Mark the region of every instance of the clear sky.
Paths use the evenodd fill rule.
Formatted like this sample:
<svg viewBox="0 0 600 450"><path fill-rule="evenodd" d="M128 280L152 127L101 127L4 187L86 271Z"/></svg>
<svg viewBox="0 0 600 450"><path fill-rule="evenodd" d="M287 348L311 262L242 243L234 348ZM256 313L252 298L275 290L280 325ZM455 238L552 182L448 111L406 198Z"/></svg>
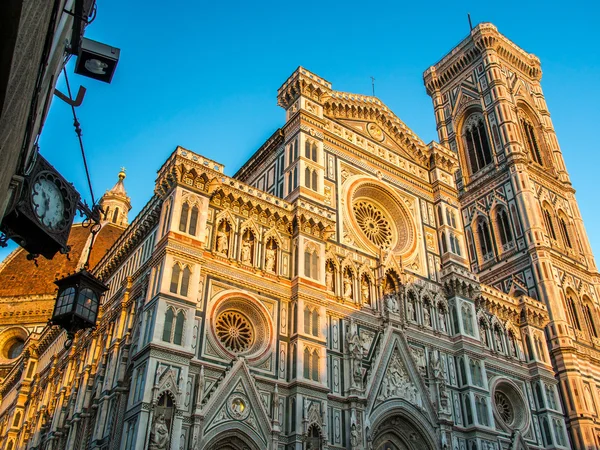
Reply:
<svg viewBox="0 0 600 450"><path fill-rule="evenodd" d="M131 220L152 195L157 170L178 144L226 165L226 173L230 175L284 122L284 111L276 105L276 90L300 64L332 83L335 90L364 94L371 94L371 76L376 77L375 92L425 143L437 138L432 106L422 83L422 73L468 35L467 11L471 13L473 23L491 22L514 43L541 58L543 73L542 85L595 254L600 258L600 203L596 181L600 168L597 135L597 107L600 103L599 9L596 3L543 1L465 2L363 2L351 1L257 2L100 0L96 20L87 28L86 37L120 48L122 54L111 85L73 75L74 58L67 67L73 90L81 84L87 88L87 96L78 110L96 198L115 183L120 166L127 167L126 187L132 200ZM42 154L90 201L69 107L55 97L40 141ZM62 78L57 88L65 91ZM8 253L0 250L0 259Z"/></svg>

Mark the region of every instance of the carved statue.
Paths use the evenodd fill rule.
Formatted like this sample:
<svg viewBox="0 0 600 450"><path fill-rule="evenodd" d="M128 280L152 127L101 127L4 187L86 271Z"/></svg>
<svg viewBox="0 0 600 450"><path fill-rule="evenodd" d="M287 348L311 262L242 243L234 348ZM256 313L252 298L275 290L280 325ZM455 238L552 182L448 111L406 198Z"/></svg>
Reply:
<svg viewBox="0 0 600 450"><path fill-rule="evenodd" d="M266 253L265 270L268 272L274 272L275 267L276 255L276 249L274 248L268 248L266 249Z"/></svg>
<svg viewBox="0 0 600 450"><path fill-rule="evenodd" d="M503 351L502 338L500 332L498 328L496 328L494 332L495 336L495 340L496 348L497 351L501 352Z"/></svg>
<svg viewBox="0 0 600 450"><path fill-rule="evenodd" d="M438 316L440 330L443 332L445 332L447 331L446 322L446 318L445 314L443 310L439 309Z"/></svg>
<svg viewBox="0 0 600 450"><path fill-rule="evenodd" d="M415 312L415 307L411 297L408 297L407 302L407 309L408 317L410 320L414 320L416 319Z"/></svg>
<svg viewBox="0 0 600 450"><path fill-rule="evenodd" d="M387 294L385 298L385 303L388 313L395 313L398 311L398 307L395 294Z"/></svg>
<svg viewBox="0 0 600 450"><path fill-rule="evenodd" d="M351 436L351 445L352 449L358 448L360 441L361 436L360 435L360 431L356 425L357 424L352 424L351 429L350 438Z"/></svg>
<svg viewBox="0 0 600 450"><path fill-rule="evenodd" d="M430 373L431 377L435 379L439 379L442 378L442 369L440 359L433 350L431 353L430 362Z"/></svg>
<svg viewBox="0 0 600 450"><path fill-rule="evenodd" d="M272 405L273 403L273 420L279 420L279 398L280 398L277 384L275 384L275 388L273 394Z"/></svg>
<svg viewBox="0 0 600 450"><path fill-rule="evenodd" d="M344 278L343 283L344 287L343 296L346 298L352 298L352 281L351 277L347 271L344 275Z"/></svg>
<svg viewBox="0 0 600 450"><path fill-rule="evenodd" d="M326 286L327 290L333 292L334 290L334 272L333 268L331 264L327 264L326 272L325 274Z"/></svg>
<svg viewBox="0 0 600 450"><path fill-rule="evenodd" d="M430 326L432 326L431 321L431 316L429 306L425 306L423 310L424 317L424 321L425 325Z"/></svg>
<svg viewBox="0 0 600 450"><path fill-rule="evenodd" d="M361 363L363 355L363 350L362 343L357 333L355 325L351 323L351 330L347 338L348 350L350 354L352 374L352 386L355 387L362 388L362 370Z"/></svg>
<svg viewBox="0 0 600 450"><path fill-rule="evenodd" d="M480 332L481 340L484 345L487 346L489 345L488 340L487 332L486 327L482 324L484 323L480 323L480 329L479 327Z"/></svg>
<svg viewBox="0 0 600 450"><path fill-rule="evenodd" d="M169 445L169 434L165 419L164 414L160 414L155 420L151 430L151 433L149 449L152 450L158 450L167 449Z"/></svg>
<svg viewBox="0 0 600 450"><path fill-rule="evenodd" d="M252 264L252 241L248 239L247 239L242 242L241 257L241 261L246 264Z"/></svg>
<svg viewBox="0 0 600 450"><path fill-rule="evenodd" d="M363 304L369 305L370 304L369 299L370 296L369 291L369 284L366 278L364 277L363 276L361 283L361 290L362 300Z"/></svg>
<svg viewBox="0 0 600 450"><path fill-rule="evenodd" d="M198 379L197 401L197 407L200 407L202 403L204 395L205 379L204 370L204 366L201 366L200 373Z"/></svg>
<svg viewBox="0 0 600 450"><path fill-rule="evenodd" d="M216 245L218 254L219 253L221 253L226 255L228 252L228 246L229 236L225 228L224 224L218 232Z"/></svg>

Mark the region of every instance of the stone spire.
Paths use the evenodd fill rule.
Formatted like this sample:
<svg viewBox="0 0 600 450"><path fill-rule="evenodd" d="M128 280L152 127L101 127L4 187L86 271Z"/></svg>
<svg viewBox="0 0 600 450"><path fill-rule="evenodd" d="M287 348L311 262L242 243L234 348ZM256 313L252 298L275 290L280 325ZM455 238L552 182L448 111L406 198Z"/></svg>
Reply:
<svg viewBox="0 0 600 450"><path fill-rule="evenodd" d="M118 180L116 184L101 197L99 204L104 212L103 217L103 221L112 223L116 225L124 227L128 225L128 213L131 208L130 198L127 195L124 184L124 180L126 177L125 169L123 166L118 175Z"/></svg>

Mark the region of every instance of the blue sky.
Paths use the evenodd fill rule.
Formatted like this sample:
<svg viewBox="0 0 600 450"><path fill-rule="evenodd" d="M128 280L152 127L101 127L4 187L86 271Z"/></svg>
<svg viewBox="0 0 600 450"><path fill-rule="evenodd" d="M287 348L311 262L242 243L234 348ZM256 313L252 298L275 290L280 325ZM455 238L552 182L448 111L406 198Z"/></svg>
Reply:
<svg viewBox="0 0 600 450"><path fill-rule="evenodd" d="M467 7L461 2L230 2L99 0L97 19L86 30L86 37L121 48L121 58L111 85L73 75L74 59L69 63L68 72L73 90L82 84L88 92L78 111L96 198L115 183L120 166L127 167L126 187L133 203L130 220L151 197L157 170L178 144L225 164L227 173L231 175L284 121L284 111L276 105L276 90L300 64L332 83L333 89L370 95L372 75L376 78L376 95L426 142L437 138L431 102L423 86L422 73L468 35L467 11L475 24L484 21L494 23L503 34L542 60L542 85L595 254L600 256L600 229L595 225L600 218L596 182L600 166L597 137L596 106L600 101L600 56L596 46L600 42L599 9L594 2L473 2ZM40 143L42 154L90 200L69 106L55 98ZM57 86L65 92L62 78ZM6 250L0 250L0 259L6 255Z"/></svg>

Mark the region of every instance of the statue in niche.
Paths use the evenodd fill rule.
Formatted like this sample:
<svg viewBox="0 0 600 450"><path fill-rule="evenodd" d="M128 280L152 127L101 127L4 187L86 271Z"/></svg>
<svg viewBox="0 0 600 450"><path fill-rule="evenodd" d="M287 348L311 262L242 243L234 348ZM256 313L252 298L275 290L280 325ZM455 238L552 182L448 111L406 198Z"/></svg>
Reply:
<svg viewBox="0 0 600 450"><path fill-rule="evenodd" d="M251 240L250 239L246 239L242 241L241 258L242 263L251 265L252 263L252 250L253 244Z"/></svg>
<svg viewBox="0 0 600 450"><path fill-rule="evenodd" d="M216 244L217 252L222 254L227 255L228 251L229 237L225 222L222 222L222 225L220 229L217 234L217 239Z"/></svg>
<svg viewBox="0 0 600 450"><path fill-rule="evenodd" d="M268 272L274 272L275 270L276 254L276 249L273 244L271 240L270 243L266 250L265 257L265 270Z"/></svg>
<svg viewBox="0 0 600 450"><path fill-rule="evenodd" d="M343 296L346 298L352 298L352 279L350 274L347 270L344 275L343 286L344 284Z"/></svg>
<svg viewBox="0 0 600 450"><path fill-rule="evenodd" d="M334 290L334 270L332 264L328 263L327 266L325 276L326 283L326 287L328 291L333 292Z"/></svg>
<svg viewBox="0 0 600 450"><path fill-rule="evenodd" d="M387 295L391 295L395 294L395 287L394 283L390 280L389 279L389 275L388 278L386 280L384 287L384 294Z"/></svg>
<svg viewBox="0 0 600 450"><path fill-rule="evenodd" d="M498 352L502 352L503 351L502 338L500 332L500 330L496 327L494 331L495 339L496 349Z"/></svg>
<svg viewBox="0 0 600 450"><path fill-rule="evenodd" d="M488 341L487 330L483 322L480 322L480 334L482 343L486 346L490 345L489 344Z"/></svg>
<svg viewBox="0 0 600 450"><path fill-rule="evenodd" d="M361 286L361 290L362 300L363 304L368 305L370 304L369 297L370 299L369 288L369 283L366 277L362 276Z"/></svg>
<svg viewBox="0 0 600 450"><path fill-rule="evenodd" d="M407 311L409 320L415 321L416 317L415 310L415 306L413 301L412 296L407 296Z"/></svg>
<svg viewBox="0 0 600 450"><path fill-rule="evenodd" d="M362 369L361 364L363 353L362 343L358 335L355 324L351 323L350 327L350 331L347 338L348 351L351 359L352 381L352 386L355 387L362 388Z"/></svg>
<svg viewBox="0 0 600 450"><path fill-rule="evenodd" d="M398 311L398 306L395 294L386 294L385 301L386 308L389 314L390 313L397 313Z"/></svg>
<svg viewBox="0 0 600 450"><path fill-rule="evenodd" d="M446 318L444 310L443 311L440 307L438 314L439 324L440 329L442 332L446 332L447 331L446 322Z"/></svg>
<svg viewBox="0 0 600 450"><path fill-rule="evenodd" d="M431 327L432 325L431 320L431 316L430 309L429 305L425 305L424 309L423 310L424 320L424 324L427 326Z"/></svg>
<svg viewBox="0 0 600 450"><path fill-rule="evenodd" d="M160 450L167 449L169 445L169 437L168 430L165 419L164 414L160 414L155 420L151 430L149 450Z"/></svg>

